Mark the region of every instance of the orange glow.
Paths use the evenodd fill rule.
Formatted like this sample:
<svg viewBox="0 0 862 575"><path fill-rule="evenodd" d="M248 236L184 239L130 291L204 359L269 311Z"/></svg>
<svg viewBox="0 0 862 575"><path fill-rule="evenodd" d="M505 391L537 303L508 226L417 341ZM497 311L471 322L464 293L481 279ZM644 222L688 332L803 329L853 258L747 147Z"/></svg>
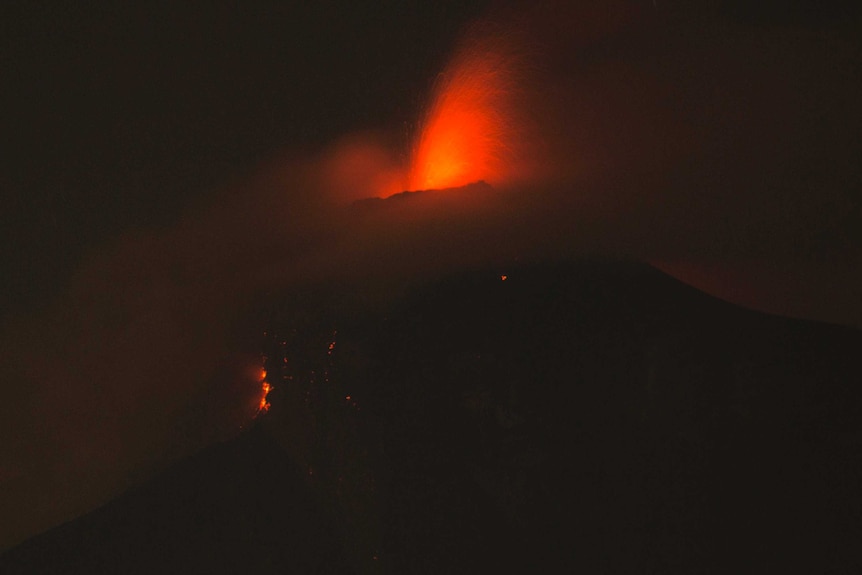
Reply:
<svg viewBox="0 0 862 575"><path fill-rule="evenodd" d="M333 196L340 201L349 201L369 197L386 197L404 191L407 182L405 171L391 152L390 147L384 139L372 133L357 133L345 137L336 144L326 157L321 171L326 179L325 183Z"/></svg>
<svg viewBox="0 0 862 575"><path fill-rule="evenodd" d="M508 278L508 276L506 275L501 275L500 277L501 281L506 281Z"/></svg>
<svg viewBox="0 0 862 575"><path fill-rule="evenodd" d="M270 404L267 400L268 395L272 388L270 384L266 381L267 373L266 369L260 368L258 376L258 380L261 384L261 393L259 402L257 415L267 412L270 408Z"/></svg>
<svg viewBox="0 0 862 575"><path fill-rule="evenodd" d="M409 180L410 190L436 189L461 186L484 179L493 184L506 177L511 165L513 146L520 135L519 123L515 118L515 95L518 84L516 60L512 55L510 43L498 38L486 36L461 48L438 81L433 100L427 112L414 147Z"/></svg>
<svg viewBox="0 0 862 575"><path fill-rule="evenodd" d="M267 400L267 396L271 390L271 386L268 382L263 382L261 392L262 392L259 404L258 412L263 413L267 412L270 407L270 404Z"/></svg>

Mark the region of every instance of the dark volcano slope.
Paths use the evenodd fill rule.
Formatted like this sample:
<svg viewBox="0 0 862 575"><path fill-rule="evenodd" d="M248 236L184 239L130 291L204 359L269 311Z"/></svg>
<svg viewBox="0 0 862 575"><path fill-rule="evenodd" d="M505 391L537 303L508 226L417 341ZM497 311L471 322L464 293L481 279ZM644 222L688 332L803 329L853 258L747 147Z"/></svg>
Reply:
<svg viewBox="0 0 862 575"><path fill-rule="evenodd" d="M213 446L178 464L142 486L128 492L95 511L28 540L0 557L0 574L40 574L269 573L350 573L335 529L325 518L324 508L307 485L300 470L280 451L278 445L257 425L231 441Z"/></svg>
<svg viewBox="0 0 862 575"><path fill-rule="evenodd" d="M643 264L612 262L579 262L472 271L418 286L384 309L356 307L347 292L305 298L301 312L287 299L273 309L268 371L276 378L271 410L256 427L234 441L210 450L88 516L37 537L0 558L0 572L334 572L438 573L529 572L643 573L843 573L862 568L862 418L860 331L750 312L704 295Z"/></svg>
<svg viewBox="0 0 862 575"><path fill-rule="evenodd" d="M392 573L561 571L717 573L777 571L811 573L862 566L862 497L857 487L862 479L862 371L859 364L862 335L856 330L753 313L703 294L641 263L578 262L573 264L523 266L466 273L417 288L386 312L309 327L285 321L285 332L304 343L286 351L288 357L318 358L296 369L288 385L299 386L327 415L332 437L360 437L377 478L381 553ZM334 459L324 439L310 449L309 459L323 463ZM344 464L333 475L366 475L366 467ZM342 409L346 397L358 403L360 411ZM328 391L317 385L323 373Z"/></svg>

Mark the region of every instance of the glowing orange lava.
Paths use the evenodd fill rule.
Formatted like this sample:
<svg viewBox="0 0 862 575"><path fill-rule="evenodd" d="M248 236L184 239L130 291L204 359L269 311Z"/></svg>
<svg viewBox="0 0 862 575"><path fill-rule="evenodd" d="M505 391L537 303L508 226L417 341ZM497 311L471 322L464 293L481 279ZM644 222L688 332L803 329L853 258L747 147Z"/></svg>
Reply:
<svg viewBox="0 0 862 575"><path fill-rule="evenodd" d="M272 388L270 384L266 381L267 373L265 369L261 369L259 379L261 383L261 395L258 408L258 415L266 412L270 409L270 404L267 399L267 397Z"/></svg>
<svg viewBox="0 0 862 575"><path fill-rule="evenodd" d="M267 394L271 391L271 387L269 383L264 382L262 386L262 396L260 400L259 407L259 412L266 412L270 408L270 404L267 400Z"/></svg>
<svg viewBox="0 0 862 575"><path fill-rule="evenodd" d="M514 115L514 95L517 84L515 60L504 41L486 37L463 46L438 80L433 101L427 112L414 148L409 179L410 190L436 189L461 186L480 180L495 182L506 172L518 131Z"/></svg>

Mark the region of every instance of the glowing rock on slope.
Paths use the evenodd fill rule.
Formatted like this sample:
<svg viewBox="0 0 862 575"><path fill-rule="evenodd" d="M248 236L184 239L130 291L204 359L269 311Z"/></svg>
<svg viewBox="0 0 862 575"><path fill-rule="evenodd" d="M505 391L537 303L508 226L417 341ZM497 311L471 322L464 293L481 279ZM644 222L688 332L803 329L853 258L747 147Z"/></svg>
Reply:
<svg viewBox="0 0 862 575"><path fill-rule="evenodd" d="M258 409L258 415L265 413L269 410L270 404L267 399L267 397L272 388L270 384L266 381L267 373L265 369L261 369L260 379L261 385L261 394Z"/></svg>

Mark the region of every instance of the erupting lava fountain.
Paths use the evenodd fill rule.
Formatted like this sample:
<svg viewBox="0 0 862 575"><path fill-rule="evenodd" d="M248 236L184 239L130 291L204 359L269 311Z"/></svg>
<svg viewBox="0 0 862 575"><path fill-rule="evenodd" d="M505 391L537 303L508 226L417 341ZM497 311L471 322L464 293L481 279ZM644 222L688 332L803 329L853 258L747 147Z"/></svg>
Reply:
<svg viewBox="0 0 862 575"><path fill-rule="evenodd" d="M523 169L523 158L528 156L520 144L524 141L527 124L521 113L521 87L523 83L523 61L514 48L515 42L498 34L480 33L468 35L469 40L462 44L445 70L437 79L432 100L426 111L413 147L408 179L410 190L451 188L482 180L495 184L517 178Z"/></svg>

